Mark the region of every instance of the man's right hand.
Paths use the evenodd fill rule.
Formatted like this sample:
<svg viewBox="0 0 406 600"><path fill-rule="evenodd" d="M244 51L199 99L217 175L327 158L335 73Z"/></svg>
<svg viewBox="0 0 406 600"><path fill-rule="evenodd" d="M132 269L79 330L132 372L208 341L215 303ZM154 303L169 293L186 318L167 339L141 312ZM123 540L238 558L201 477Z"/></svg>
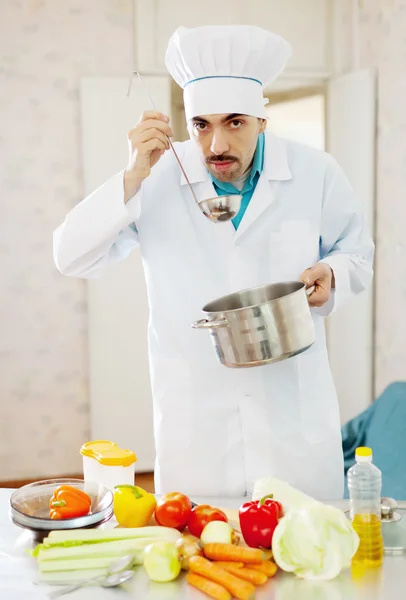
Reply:
<svg viewBox="0 0 406 600"><path fill-rule="evenodd" d="M154 111L148 111L143 114L137 126L128 132L129 154L129 163L124 173L124 182L125 202L127 202L138 190L143 180L149 176L151 169L158 161L164 153L170 147L167 137L173 137L173 132L169 125L169 117L158 112Z"/></svg>

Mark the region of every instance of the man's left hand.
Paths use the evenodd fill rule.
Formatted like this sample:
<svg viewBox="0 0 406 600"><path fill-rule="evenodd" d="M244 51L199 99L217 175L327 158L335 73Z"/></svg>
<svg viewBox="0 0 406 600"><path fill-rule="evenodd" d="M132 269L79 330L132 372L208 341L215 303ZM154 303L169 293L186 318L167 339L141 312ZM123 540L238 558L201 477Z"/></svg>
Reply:
<svg viewBox="0 0 406 600"><path fill-rule="evenodd" d="M333 272L329 265L322 263L317 263L317 264L303 272L299 279L301 281L305 283L308 288L315 286L315 291L308 297L309 305L316 307L321 307L329 300L331 293L331 289L335 287L334 276Z"/></svg>

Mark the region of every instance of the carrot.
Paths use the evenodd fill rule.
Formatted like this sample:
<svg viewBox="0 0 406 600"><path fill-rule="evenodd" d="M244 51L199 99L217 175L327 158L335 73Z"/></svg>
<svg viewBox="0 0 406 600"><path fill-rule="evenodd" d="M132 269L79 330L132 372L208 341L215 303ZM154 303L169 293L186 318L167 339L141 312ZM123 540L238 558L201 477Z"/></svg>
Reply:
<svg viewBox="0 0 406 600"><path fill-rule="evenodd" d="M268 577L273 577L276 573L278 568L276 564L274 562L265 560L261 564L255 565L245 565L247 566L251 569L264 573Z"/></svg>
<svg viewBox="0 0 406 600"><path fill-rule="evenodd" d="M267 576L262 572L257 571L250 568L240 568L233 566L225 566L224 569L228 572L244 580L248 581L254 585L262 585L267 582Z"/></svg>
<svg viewBox="0 0 406 600"><path fill-rule="evenodd" d="M216 600L231 600L232 597L228 590L222 586L195 573L189 572L186 577L187 582L198 589L202 592Z"/></svg>
<svg viewBox="0 0 406 600"><path fill-rule="evenodd" d="M239 600L253 600L255 592L255 588L252 584L237 577L236 577L205 558L200 556L192 556L189 561L189 570L221 585Z"/></svg>
<svg viewBox="0 0 406 600"><path fill-rule="evenodd" d="M261 564L264 558L262 550L229 544L215 543L205 545L203 550L206 557L212 560L225 561L233 561L254 564Z"/></svg>
<svg viewBox="0 0 406 600"><path fill-rule="evenodd" d="M220 567L223 568L229 567L240 568L244 567L244 563L243 562L229 561L214 561L215 564Z"/></svg>

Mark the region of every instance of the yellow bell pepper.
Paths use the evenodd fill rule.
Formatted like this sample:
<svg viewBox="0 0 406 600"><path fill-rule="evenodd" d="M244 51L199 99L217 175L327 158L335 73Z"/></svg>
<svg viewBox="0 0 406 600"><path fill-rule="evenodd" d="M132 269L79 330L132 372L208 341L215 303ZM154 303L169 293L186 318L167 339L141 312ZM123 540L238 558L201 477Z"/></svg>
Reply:
<svg viewBox="0 0 406 600"><path fill-rule="evenodd" d="M154 512L156 505L156 500L154 496L138 486L126 485L115 486L114 499L114 511L115 517L120 526L131 528L136 527L142 527L147 525Z"/></svg>

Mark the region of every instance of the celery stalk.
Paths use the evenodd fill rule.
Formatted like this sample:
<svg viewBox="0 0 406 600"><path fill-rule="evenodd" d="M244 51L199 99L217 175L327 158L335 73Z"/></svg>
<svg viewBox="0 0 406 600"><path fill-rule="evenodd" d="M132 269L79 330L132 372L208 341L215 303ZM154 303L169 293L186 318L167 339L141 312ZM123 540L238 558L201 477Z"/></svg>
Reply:
<svg viewBox="0 0 406 600"><path fill-rule="evenodd" d="M162 541L174 544L181 536L180 532L171 528L155 526L151 527L77 530L65 531L52 531L42 544L38 545L31 554L36 557L41 575L47 575L49 580L59 581L66 578L64 574L68 573L71 581L75 575L76 580L94 576L93 572L106 572L114 560L122 556L130 555L134 557L134 564L139 565L143 564L144 551L147 546L154 542ZM53 573L53 578L48 575Z"/></svg>
<svg viewBox="0 0 406 600"><path fill-rule="evenodd" d="M116 557L121 556L126 554L130 555L144 550L146 546L155 541L149 537L141 540L121 540L95 544L94 545L88 544L80 546L66 547L59 547L57 546L41 548L37 557L39 562L59 560L64 560L80 558Z"/></svg>
<svg viewBox="0 0 406 600"><path fill-rule="evenodd" d="M113 557L83 558L77 559L42 561L38 563L41 572L54 572L75 571L79 570L84 572L84 577L88 577L86 571L92 569L103 569L107 570L115 559L125 555L124 554ZM143 557L143 553L140 555L136 556L135 560L138 564L142 564Z"/></svg>
<svg viewBox="0 0 406 600"><path fill-rule="evenodd" d="M43 541L43 546L64 545L75 545L102 542L109 542L115 540L153 538L157 541L166 541L175 543L182 535L178 530L172 528L159 526L145 526L147 527L131 528L99 529L67 530L61 530L51 531L48 536Z"/></svg>

